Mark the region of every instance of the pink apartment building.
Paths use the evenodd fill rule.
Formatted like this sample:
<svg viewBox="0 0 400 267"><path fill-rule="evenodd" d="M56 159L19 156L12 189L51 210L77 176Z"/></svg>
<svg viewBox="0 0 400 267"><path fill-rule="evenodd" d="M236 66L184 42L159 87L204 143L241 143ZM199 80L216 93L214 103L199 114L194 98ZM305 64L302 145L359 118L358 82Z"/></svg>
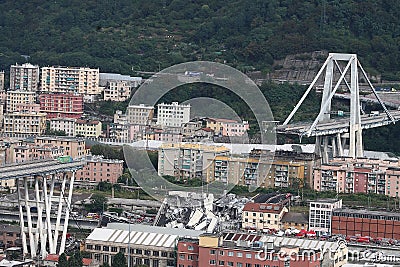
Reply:
<svg viewBox="0 0 400 267"><path fill-rule="evenodd" d="M105 159L101 156L86 156L86 164L83 169L76 172L76 180L79 181L95 182L96 183L103 181L105 182L116 183L118 178L123 174L123 161L121 160Z"/></svg>
<svg viewBox="0 0 400 267"><path fill-rule="evenodd" d="M387 195L394 197L399 196L400 170L399 160L385 160L361 158L357 159L345 158L335 158L328 164L324 164L318 167L314 167L313 184L314 190L321 191L333 191L347 193L371 193Z"/></svg>

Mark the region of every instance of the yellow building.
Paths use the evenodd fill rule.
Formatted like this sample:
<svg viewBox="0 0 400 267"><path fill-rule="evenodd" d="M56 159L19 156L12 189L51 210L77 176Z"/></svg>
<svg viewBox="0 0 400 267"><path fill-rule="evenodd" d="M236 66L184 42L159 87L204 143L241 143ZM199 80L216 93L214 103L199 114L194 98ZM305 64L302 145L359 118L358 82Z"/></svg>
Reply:
<svg viewBox="0 0 400 267"><path fill-rule="evenodd" d="M73 159L85 157L86 156L88 151L86 151L85 142L86 141L82 138L78 138L58 137L36 137L35 140L35 145L38 146L49 145L53 147L57 147L65 149L64 150L64 155L69 156L71 156Z"/></svg>
<svg viewBox="0 0 400 267"><path fill-rule="evenodd" d="M46 113L34 112L12 112L14 113L4 114L4 133L21 134L25 134L40 135L45 133L46 127Z"/></svg>
<svg viewBox="0 0 400 267"><path fill-rule="evenodd" d="M281 220L281 222L284 230L285 229L295 228L299 230L305 229L306 231L308 228L308 215L304 213L288 212L287 213L286 212Z"/></svg>
<svg viewBox="0 0 400 267"><path fill-rule="evenodd" d="M270 188L273 187L284 187L286 188L291 186L302 187L306 178L307 180L308 170L311 172L312 168L308 166L309 163L305 161L299 161L275 159L261 159L253 157L239 157L217 156L209 161L207 165L206 176L207 182L218 181L226 183L233 183L241 185L254 185L258 184L262 187Z"/></svg>
<svg viewBox="0 0 400 267"><path fill-rule="evenodd" d="M282 228L281 220L285 213L288 212L287 208L279 204L275 204L255 203L249 202L244 206L242 216L242 229L262 230L273 229L278 230Z"/></svg>
<svg viewBox="0 0 400 267"><path fill-rule="evenodd" d="M101 135L102 131L102 123L99 121L79 120L77 120L75 124L75 133L77 136L92 137L98 138Z"/></svg>

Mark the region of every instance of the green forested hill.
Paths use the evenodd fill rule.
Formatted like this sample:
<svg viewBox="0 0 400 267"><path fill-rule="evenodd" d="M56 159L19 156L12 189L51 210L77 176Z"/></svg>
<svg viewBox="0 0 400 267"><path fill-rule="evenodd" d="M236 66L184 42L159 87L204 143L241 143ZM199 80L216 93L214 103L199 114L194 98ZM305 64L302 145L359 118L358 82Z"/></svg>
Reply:
<svg viewBox="0 0 400 267"><path fill-rule="evenodd" d="M150 0L146 1L130 0L63 0L41 1L4 0L0 2L0 68L8 69L10 64L23 61L21 54L30 56L30 61L42 65L85 65L93 67L100 67L102 71L129 73L131 69L153 71L181 62L195 59L225 61L229 64L240 69L252 66L257 69L268 70L274 59L281 58L288 54L325 49L332 52L347 52L358 53L364 65L377 70L392 78L400 68L400 1L378 0L255 0L251 1L243 0L222 1L212 0Z"/></svg>

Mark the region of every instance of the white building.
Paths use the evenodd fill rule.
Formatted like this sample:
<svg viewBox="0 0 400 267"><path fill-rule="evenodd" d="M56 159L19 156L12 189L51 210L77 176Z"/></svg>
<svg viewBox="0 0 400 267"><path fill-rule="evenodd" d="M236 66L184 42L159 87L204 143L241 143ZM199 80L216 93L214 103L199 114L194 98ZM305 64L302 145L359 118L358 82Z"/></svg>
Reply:
<svg viewBox="0 0 400 267"><path fill-rule="evenodd" d="M119 252L123 253L127 257L130 248L130 266L145 265L151 267L160 267L175 266L175 255L177 243L179 237L197 238L204 232L194 230L160 227L136 224L108 223L107 228L95 228L90 235L86 238L85 245L85 250L90 254L90 258L98 260L102 264L107 263L111 265L113 257ZM129 239L129 233L131 238Z"/></svg>
<svg viewBox="0 0 400 267"><path fill-rule="evenodd" d="M154 108L153 106L149 106L142 104L138 105L129 105L127 108L126 114L127 118L129 124L140 125L150 125L154 115Z"/></svg>
<svg viewBox="0 0 400 267"><path fill-rule="evenodd" d="M318 234L331 233L331 228L332 214L333 210L338 208L342 208L342 200L334 199L322 199L310 202L309 223L309 230L314 230Z"/></svg>
<svg viewBox="0 0 400 267"><path fill-rule="evenodd" d="M75 136L75 129L76 119L72 118L55 118L50 120L50 129L54 131L63 131L65 132L67 136Z"/></svg>
<svg viewBox="0 0 400 267"><path fill-rule="evenodd" d="M26 63L18 66L18 64L10 66L10 90L16 90L29 91L33 92L38 91L39 79L39 66Z"/></svg>
<svg viewBox="0 0 400 267"><path fill-rule="evenodd" d="M171 127L181 127L183 123L185 123L189 122L190 118L190 104L188 105L181 105L180 106L178 102L173 102L172 104L168 104L162 103L157 105L158 109L157 120L157 124L162 126Z"/></svg>
<svg viewBox="0 0 400 267"><path fill-rule="evenodd" d="M41 70L42 74L41 79L41 92L57 92L72 93L76 92L84 96L84 100L88 102L93 101L95 97L101 94L102 89L99 85L99 69L94 69L83 67L42 67Z"/></svg>

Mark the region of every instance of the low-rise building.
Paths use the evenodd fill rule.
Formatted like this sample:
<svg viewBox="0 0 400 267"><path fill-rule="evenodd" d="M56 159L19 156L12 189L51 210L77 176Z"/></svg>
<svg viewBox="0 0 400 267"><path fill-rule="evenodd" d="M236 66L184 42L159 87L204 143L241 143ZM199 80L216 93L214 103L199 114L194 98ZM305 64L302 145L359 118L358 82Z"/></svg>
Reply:
<svg viewBox="0 0 400 267"><path fill-rule="evenodd" d="M373 238L383 238L400 240L400 214L395 212L390 212L366 210L360 210L339 208L332 211L332 234L340 234L348 236L367 236Z"/></svg>
<svg viewBox="0 0 400 267"><path fill-rule="evenodd" d="M57 267L60 255L56 254L48 254L43 261L43 266L50 267ZM82 266L85 267L98 267L100 266L99 262L94 259L86 258L82 258ZM70 257L71 256L67 256L67 261Z"/></svg>
<svg viewBox="0 0 400 267"><path fill-rule="evenodd" d="M72 118L54 118L50 120L50 130L57 131L61 131L65 132L66 136L68 136L72 137L76 136L75 130L76 126L76 119Z"/></svg>
<svg viewBox="0 0 400 267"><path fill-rule="evenodd" d="M249 125L248 121L239 121L227 119L217 118L207 118L206 121L206 127L207 127L213 130L216 135L225 136L242 136L247 133L249 129Z"/></svg>
<svg viewBox="0 0 400 267"><path fill-rule="evenodd" d="M40 111L47 113L47 119L58 118L72 118L79 119L83 114L83 96L79 94L75 93L49 93L47 94L40 94L39 97L40 107Z"/></svg>
<svg viewBox="0 0 400 267"><path fill-rule="evenodd" d="M178 243L177 267L188 266L198 267L207 266L262 267L269 266L289 266L308 267L327 266L340 267L347 263L347 256L348 250L346 245L340 247L336 242L316 241L312 244L300 239L281 237L266 236L250 234L228 232L221 235L205 234L201 235L198 240L196 239L181 238Z"/></svg>
<svg viewBox="0 0 400 267"><path fill-rule="evenodd" d="M126 256L130 255L130 260L131 266L140 265L145 265L151 267L165 267L176 266L176 247L178 243L178 238L182 237L197 238L203 232L194 230L170 228L133 224L109 223L106 228L95 228L90 235L86 238L85 245L85 250L90 254L91 258L98 260L102 264L106 263L111 264L113 256L119 252Z"/></svg>
<svg viewBox="0 0 400 267"><path fill-rule="evenodd" d="M11 247L15 247L20 246L22 245L22 241L20 233L21 232L21 228L19 226L7 224L0 224L0 248L5 249Z"/></svg>
<svg viewBox="0 0 400 267"><path fill-rule="evenodd" d="M270 229L278 230L282 228L281 220L284 214L288 212L287 208L281 204L263 203L254 203L250 202L245 204L242 215L242 229L259 230L272 230Z"/></svg>
<svg viewBox="0 0 400 267"><path fill-rule="evenodd" d="M93 137L98 138L102 133L102 124L100 121L82 120L80 119L75 122L75 132L76 136L91 137Z"/></svg>
<svg viewBox="0 0 400 267"><path fill-rule="evenodd" d="M289 229L294 228L300 230L304 229L307 230L308 228L308 221L309 219L307 214L303 213L292 212L288 212L283 215L283 216L281 220L282 225L284 229Z"/></svg>
<svg viewBox="0 0 400 267"><path fill-rule="evenodd" d="M4 133L15 134L22 134L41 135L45 133L46 127L46 113L30 112L15 112L9 113L4 115Z"/></svg>
<svg viewBox="0 0 400 267"><path fill-rule="evenodd" d="M310 202L309 223L308 222L309 230L315 231L319 235L326 233L332 233L332 215L334 209L342 208L342 199L319 199L321 200L312 201Z"/></svg>
<svg viewBox="0 0 400 267"><path fill-rule="evenodd" d="M126 75L117 74L111 73L100 73L100 86L104 87L104 101L125 101L130 97L132 92L134 88L140 85L142 81L142 77L133 77Z"/></svg>
<svg viewBox="0 0 400 267"><path fill-rule="evenodd" d="M97 183L103 181L105 182L116 183L118 178L123 174L123 160L108 159L104 159L103 156L95 156L89 155L85 157L86 165L80 170L76 171L76 181L84 181Z"/></svg>

